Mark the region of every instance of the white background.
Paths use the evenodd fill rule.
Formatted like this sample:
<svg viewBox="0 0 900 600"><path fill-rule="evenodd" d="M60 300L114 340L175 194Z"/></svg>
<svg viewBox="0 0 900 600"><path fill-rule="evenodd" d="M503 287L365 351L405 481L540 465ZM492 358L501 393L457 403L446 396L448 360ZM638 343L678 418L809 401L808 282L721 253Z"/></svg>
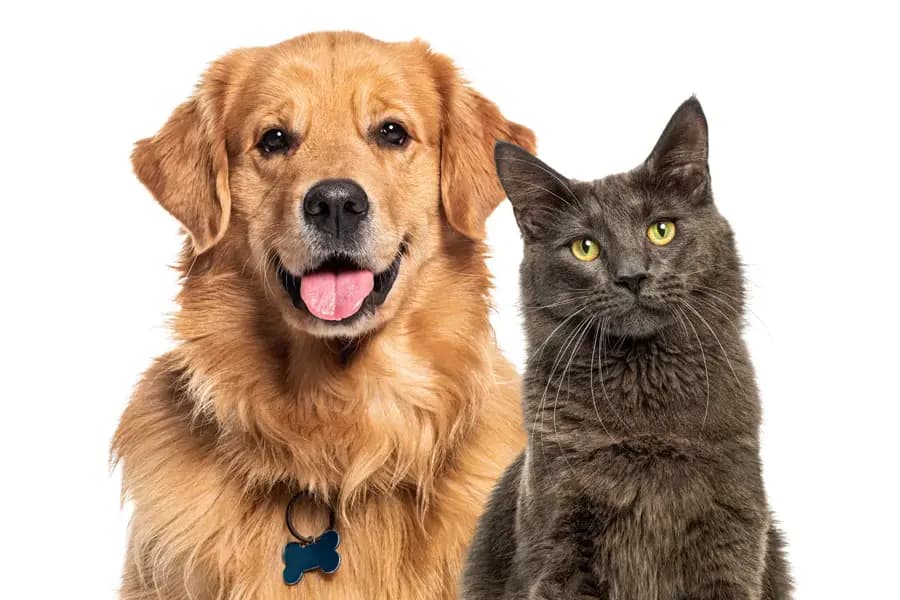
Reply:
<svg viewBox="0 0 900 600"><path fill-rule="evenodd" d="M212 59L234 47L267 44L318 29L356 29L390 41L421 37L456 60L470 80L507 113L538 132L541 157L567 175L587 179L630 168L645 157L674 108L692 92L700 97L710 122L711 166L718 204L736 229L752 292L748 334L765 405L763 450L769 497L786 531L800 599L897 598L896 574L900 566L897 481L898 359L897 249L900 245L897 15L856 2L846 8L765 6L755 1L750 8L690 4L607 6L544 1L537 9L491 2L393 5L373 0L353 5L339 2L147 3L143 6L6 3L0 11L0 133L1 395L0 598L113 598L123 557L127 512L120 511L118 474L108 472L108 443L138 375L170 342L165 323L177 285L171 265L179 245L177 226L133 177L128 158L133 141L154 133ZM497 309L494 321L502 347L518 365L522 360L516 275L521 243L507 203L490 220Z"/></svg>

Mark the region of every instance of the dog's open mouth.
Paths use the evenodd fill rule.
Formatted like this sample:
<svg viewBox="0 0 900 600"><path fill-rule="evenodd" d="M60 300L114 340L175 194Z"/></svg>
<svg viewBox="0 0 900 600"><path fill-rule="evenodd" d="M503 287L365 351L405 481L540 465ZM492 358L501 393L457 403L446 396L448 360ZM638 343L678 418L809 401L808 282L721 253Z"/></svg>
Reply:
<svg viewBox="0 0 900 600"><path fill-rule="evenodd" d="M320 266L299 276L288 271L278 258L276 267L279 280L291 298L295 308L304 308L315 317L322 320L335 322L348 320L385 302L396 280L406 247L405 243L400 246L395 258L387 269L379 273L364 269L351 258L340 256L333 256L324 261Z"/></svg>

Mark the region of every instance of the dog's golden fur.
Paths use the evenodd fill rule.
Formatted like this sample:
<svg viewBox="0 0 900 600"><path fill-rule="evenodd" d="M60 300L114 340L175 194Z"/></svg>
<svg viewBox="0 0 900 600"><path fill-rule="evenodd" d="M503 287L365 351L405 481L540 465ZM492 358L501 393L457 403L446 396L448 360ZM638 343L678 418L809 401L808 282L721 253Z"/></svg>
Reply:
<svg viewBox="0 0 900 600"><path fill-rule="evenodd" d="M523 443L517 374L498 352L489 323L489 277L484 262L484 220L503 195L493 173L492 152L496 138L533 148L532 132L503 118L495 107L461 81L450 61L419 43L385 44L355 33L306 35L271 47L236 51L213 63L192 98L178 108L156 136L138 143L133 158L137 175L189 234L181 260L183 283L174 325L178 345L152 365L137 388L113 440L113 454L123 465L124 492L135 507L121 595L125 599L454 598L463 554L489 488ZM312 251L295 225L298 202L310 185L327 177L352 177L366 189L374 206L373 261L387 266L404 238L408 244L396 284L383 307L350 325L327 325L294 308L273 274L272 252L301 269ZM285 504L299 490L315 497L294 512L299 530L315 534L324 528L328 505L336 509L343 565L336 574L308 573L296 588L281 582L281 550L290 539L284 523ZM261 131L276 123L295 128L301 141L287 156L263 158L254 147ZM403 151L381 149L368 138L368 127L386 117L401 119L413 140Z"/></svg>

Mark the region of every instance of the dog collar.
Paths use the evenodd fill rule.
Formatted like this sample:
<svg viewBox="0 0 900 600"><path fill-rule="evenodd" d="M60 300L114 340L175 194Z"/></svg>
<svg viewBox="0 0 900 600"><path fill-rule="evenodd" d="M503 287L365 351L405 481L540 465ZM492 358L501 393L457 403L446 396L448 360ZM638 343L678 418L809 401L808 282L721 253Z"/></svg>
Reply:
<svg viewBox="0 0 900 600"><path fill-rule="evenodd" d="M304 494L297 494L291 498L286 508L285 519L288 530L297 541L290 542L285 546L282 557L285 565L283 573L284 584L295 585L301 580L305 572L312 571L318 569L327 574L334 573L340 565L341 559L337 551L340 541L340 537L335 527L335 511L329 507L329 524L327 529L317 537L310 537L300 534L293 525L293 507Z"/></svg>

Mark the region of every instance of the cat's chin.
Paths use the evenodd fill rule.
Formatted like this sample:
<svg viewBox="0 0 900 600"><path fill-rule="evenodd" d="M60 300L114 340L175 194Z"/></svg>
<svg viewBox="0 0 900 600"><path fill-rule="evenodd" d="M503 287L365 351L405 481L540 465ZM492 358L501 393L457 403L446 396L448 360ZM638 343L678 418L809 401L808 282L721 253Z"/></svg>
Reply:
<svg viewBox="0 0 900 600"><path fill-rule="evenodd" d="M613 337L639 339L655 338L663 330L674 323L671 313L639 306L634 307L610 319L607 330L609 335Z"/></svg>

